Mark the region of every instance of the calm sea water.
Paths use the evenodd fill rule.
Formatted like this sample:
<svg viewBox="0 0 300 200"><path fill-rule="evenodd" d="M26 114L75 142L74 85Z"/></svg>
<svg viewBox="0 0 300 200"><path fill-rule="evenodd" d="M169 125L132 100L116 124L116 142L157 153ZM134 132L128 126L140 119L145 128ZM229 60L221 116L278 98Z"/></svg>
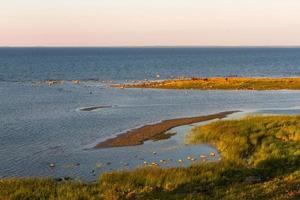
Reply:
<svg viewBox="0 0 300 200"><path fill-rule="evenodd" d="M200 154L206 154L216 150L208 145L192 146L186 145L184 139L186 134L193 126L186 126L173 129L178 134L167 140L156 142L150 141L141 146L95 150L91 148L98 142L129 129L166 119L182 117L203 115L230 110L240 110L244 113L294 114L298 113L300 104L300 91L216 91L170 90L114 89L103 83L102 80L111 80L118 82L129 80L155 79L156 74L160 74L161 78L168 78L172 76L227 76L231 75L246 76L297 76L300 72L300 49L294 48L29 48L0 48L0 177L23 176L51 176L56 177L69 176L86 180L95 180L98 175L104 172L117 169L131 169L143 165L144 159L149 162L158 161L162 159L168 160L166 166L179 166L177 160L192 156L198 158ZM82 84L76 85L69 82L51 87L33 81L55 79L67 80L78 79L82 80ZM111 105L115 107L89 112L83 112L79 110L83 106ZM55 163L56 168L49 168L49 163ZM186 166L190 163L186 161L182 165ZM218 155L211 160L218 160ZM154 150L158 155L152 155Z"/></svg>
<svg viewBox="0 0 300 200"><path fill-rule="evenodd" d="M245 76L298 76L300 73L300 48L29 48L0 48L0 80L5 81L14 81L56 79L68 80L72 79L91 80L89 79L102 80L114 80L123 81L127 79L132 80L152 79L159 73L163 79L172 76L228 76L232 75Z"/></svg>

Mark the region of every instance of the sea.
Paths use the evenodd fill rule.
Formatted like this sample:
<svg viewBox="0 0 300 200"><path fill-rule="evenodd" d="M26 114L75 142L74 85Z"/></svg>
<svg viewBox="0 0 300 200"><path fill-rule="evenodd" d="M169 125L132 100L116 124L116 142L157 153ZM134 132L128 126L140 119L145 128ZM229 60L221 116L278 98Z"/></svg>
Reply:
<svg viewBox="0 0 300 200"><path fill-rule="evenodd" d="M195 125L202 125L208 122L177 127L168 132L177 133L169 139L157 141L147 141L142 145L127 147L97 149L93 148L97 143L135 128L169 119L206 115L225 111L240 110L227 118L237 118L253 114L300 114L300 91L281 90L277 91L238 91L234 90L224 91L137 89L121 89L109 87L115 83L131 83L137 81L187 77L244 76L251 77L300 77L300 48L226 47L166 47L122 48L77 48L57 47L7 48L2 47L0 51L0 178L19 177L67 177L87 181L94 181L105 172L130 170L144 166L144 162L150 163L154 162L159 163L161 167L189 166L195 162L205 162L199 160L199 155L207 155L207 162L217 162L222 158L214 147L209 144L195 145L187 145L186 138ZM87 112L80 109L93 106L112 106ZM62 80L64 84L56 84L49 87L45 80ZM197 160L192 162L185 158L190 156ZM74 84L71 80L79 80L81 84ZM215 158L208 155L212 152L216 152ZM179 163L179 158L185 162ZM167 161L160 164L160 160Z"/></svg>

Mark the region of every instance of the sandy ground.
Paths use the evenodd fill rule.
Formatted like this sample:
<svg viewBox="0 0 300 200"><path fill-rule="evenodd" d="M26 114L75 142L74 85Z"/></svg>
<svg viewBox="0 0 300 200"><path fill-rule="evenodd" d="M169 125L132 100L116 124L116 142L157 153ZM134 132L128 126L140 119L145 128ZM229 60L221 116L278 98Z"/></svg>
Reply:
<svg viewBox="0 0 300 200"><path fill-rule="evenodd" d="M165 132L175 127L206 121L216 119L221 119L232 113L239 112L237 111L229 111L227 112L222 112L215 114L203 116L194 117L186 118L182 118L166 120L155 124L147 125L139 128L133 129L125 133L119 135L115 137L99 143L94 148L106 148L117 147L130 146L141 145L144 141L151 140L156 140L160 138L166 139ZM170 133L169 137L173 135Z"/></svg>

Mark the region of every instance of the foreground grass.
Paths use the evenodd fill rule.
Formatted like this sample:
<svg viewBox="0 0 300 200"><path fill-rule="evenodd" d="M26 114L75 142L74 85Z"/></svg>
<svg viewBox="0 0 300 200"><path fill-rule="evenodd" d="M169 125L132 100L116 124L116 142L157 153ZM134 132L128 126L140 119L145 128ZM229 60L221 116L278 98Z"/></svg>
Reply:
<svg viewBox="0 0 300 200"><path fill-rule="evenodd" d="M242 77L215 77L213 78L196 78L177 80L170 80L160 81L146 82L137 84L133 84L117 85L114 87L129 88L148 88L171 89L189 89L212 90L272 90L283 90L281 89L300 90L300 78L264 78Z"/></svg>
<svg viewBox="0 0 300 200"><path fill-rule="evenodd" d="M216 146L222 155L222 160L218 163L199 164L186 168L180 168L162 169L155 167L143 168L128 172L115 172L102 175L97 182L88 184L77 182L56 183L52 180L28 179L4 179L0 181L0 199L125 199L231 199L300 199L300 116L275 116L273 117L249 117L241 120L223 121L214 122L204 126L194 128L187 139L190 143L197 144L208 142Z"/></svg>

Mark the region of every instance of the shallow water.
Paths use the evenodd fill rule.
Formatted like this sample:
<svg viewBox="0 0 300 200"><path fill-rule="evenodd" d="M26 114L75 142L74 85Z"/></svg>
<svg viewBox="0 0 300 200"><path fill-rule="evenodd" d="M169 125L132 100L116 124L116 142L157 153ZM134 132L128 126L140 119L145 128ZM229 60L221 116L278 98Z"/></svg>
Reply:
<svg viewBox="0 0 300 200"><path fill-rule="evenodd" d="M149 162L157 162L161 159L173 159L162 166L179 166L177 159L184 159L188 156L194 156L197 160L200 154L207 154L215 149L208 145L194 146L187 146L184 141L185 135L193 126L183 126L172 129L178 133L170 139L156 142L149 141L139 146L109 149L90 149L98 142L111 137L126 130L167 119L196 116L217 113L222 111L239 110L244 111L229 117L239 117L248 113L263 114L297 114L299 109L300 91L216 91L129 89L124 90L111 88L101 81L123 82L129 80L155 79L157 73L163 79L173 76L228 76L232 75L245 76L298 76L300 72L300 48L0 48L0 177L23 176L69 176L86 180L95 180L100 173L107 171L126 168L131 169L143 165L143 159ZM49 79L71 80L80 79L82 83L78 85L67 82L50 87L35 81ZM86 112L79 109L94 106L113 106ZM56 168L49 168L49 163L56 163ZM219 154L211 160L219 160ZM186 160L182 165L186 166L190 163ZM154 150L157 154L153 155Z"/></svg>
<svg viewBox="0 0 300 200"><path fill-rule="evenodd" d="M131 169L143 165L144 159L149 162L157 162L161 159L173 159L167 162L166 166L179 166L177 159L184 159L188 156L194 156L198 159L200 154L206 154L216 150L208 145L196 146L186 146L183 137L192 126L179 127L174 129L178 134L167 140L155 142L149 141L139 146L108 149L91 149L96 143L126 130L146 124L174 118L204 115L231 110L241 110L247 113L258 112L263 113L266 108L268 113L280 112L282 108L293 110L299 106L300 91L207 91L185 90L166 90L120 89L110 88L100 83L92 82L84 82L79 85L68 83L49 87L45 84L33 84L29 82L22 83L3 82L0 86L0 97L1 101L0 112L0 173L0 177L21 176L69 176L89 180L95 180L97 176L103 172L118 169ZM80 111L79 108L99 105L113 105L113 107L100 109L89 112ZM56 167L52 169L48 168L49 163L55 163ZM190 164L186 159L183 165ZM98 168L101 162L102 166L95 170L97 164ZM157 155L153 155L153 151L157 152ZM218 160L218 155L213 159ZM232 116L240 116L240 113Z"/></svg>

